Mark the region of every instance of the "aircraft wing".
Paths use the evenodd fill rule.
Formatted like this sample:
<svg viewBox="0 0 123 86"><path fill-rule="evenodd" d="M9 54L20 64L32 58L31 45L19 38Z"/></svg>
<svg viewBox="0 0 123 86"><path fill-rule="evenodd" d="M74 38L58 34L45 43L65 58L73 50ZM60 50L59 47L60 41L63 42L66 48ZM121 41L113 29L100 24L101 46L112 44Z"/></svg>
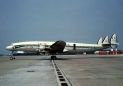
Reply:
<svg viewBox="0 0 123 86"><path fill-rule="evenodd" d="M51 48L45 48L45 51L47 51L51 54L62 53L66 45L66 42L60 40L58 41L57 41L53 44L49 47Z"/></svg>

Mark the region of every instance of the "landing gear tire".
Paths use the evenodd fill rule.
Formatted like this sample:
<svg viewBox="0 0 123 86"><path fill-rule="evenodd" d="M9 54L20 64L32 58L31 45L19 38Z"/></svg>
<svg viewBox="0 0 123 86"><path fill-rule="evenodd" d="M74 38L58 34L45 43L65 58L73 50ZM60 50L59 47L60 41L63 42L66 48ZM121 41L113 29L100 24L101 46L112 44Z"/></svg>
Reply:
<svg viewBox="0 0 123 86"><path fill-rule="evenodd" d="M10 60L14 60L15 58L16 57L10 56Z"/></svg>
<svg viewBox="0 0 123 86"><path fill-rule="evenodd" d="M51 60L56 60L57 58L54 54L52 57L51 55Z"/></svg>
<svg viewBox="0 0 123 86"><path fill-rule="evenodd" d="M13 58L14 57L10 56L10 60L13 60Z"/></svg>

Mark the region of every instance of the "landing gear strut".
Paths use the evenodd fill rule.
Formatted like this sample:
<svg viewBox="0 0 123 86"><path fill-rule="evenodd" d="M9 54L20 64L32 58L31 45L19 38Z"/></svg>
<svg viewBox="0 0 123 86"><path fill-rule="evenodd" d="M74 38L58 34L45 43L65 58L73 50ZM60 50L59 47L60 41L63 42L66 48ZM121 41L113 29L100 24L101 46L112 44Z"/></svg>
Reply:
<svg viewBox="0 0 123 86"><path fill-rule="evenodd" d="M10 57L9 56L10 60L14 60L16 58L13 56L13 52L12 50Z"/></svg>

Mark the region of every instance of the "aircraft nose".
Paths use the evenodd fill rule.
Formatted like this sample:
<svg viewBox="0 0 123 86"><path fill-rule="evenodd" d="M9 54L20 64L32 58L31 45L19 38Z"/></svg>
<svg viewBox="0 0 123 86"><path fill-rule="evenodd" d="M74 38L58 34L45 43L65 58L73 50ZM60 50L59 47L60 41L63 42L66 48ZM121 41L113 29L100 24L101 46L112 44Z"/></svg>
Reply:
<svg viewBox="0 0 123 86"><path fill-rule="evenodd" d="M7 46L6 48L7 50L11 50L12 48L12 46Z"/></svg>

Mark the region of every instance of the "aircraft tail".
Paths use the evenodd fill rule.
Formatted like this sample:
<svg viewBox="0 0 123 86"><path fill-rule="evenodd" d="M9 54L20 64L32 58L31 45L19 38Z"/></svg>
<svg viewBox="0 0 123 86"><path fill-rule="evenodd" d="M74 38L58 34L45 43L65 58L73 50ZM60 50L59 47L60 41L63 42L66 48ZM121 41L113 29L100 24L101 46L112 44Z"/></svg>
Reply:
<svg viewBox="0 0 123 86"><path fill-rule="evenodd" d="M106 36L103 41L102 44L103 47L106 48L110 47L110 45L109 36Z"/></svg>
<svg viewBox="0 0 123 86"><path fill-rule="evenodd" d="M109 37L107 35L104 39L104 41L102 37L101 36L97 43L99 45L109 45L110 44L109 39Z"/></svg>
<svg viewBox="0 0 123 86"><path fill-rule="evenodd" d="M106 36L104 39L102 44L105 45L109 45L110 44L109 37L110 36Z"/></svg>
<svg viewBox="0 0 123 86"><path fill-rule="evenodd" d="M103 39L101 36L97 43L98 45L102 45Z"/></svg>
<svg viewBox="0 0 123 86"><path fill-rule="evenodd" d="M119 44L118 42L118 38L116 34L113 34L110 40L111 46L113 48L117 48Z"/></svg>
<svg viewBox="0 0 123 86"><path fill-rule="evenodd" d="M115 34L113 34L110 39L109 41L109 36L106 36L103 41L101 38L99 42L98 40L98 44L101 44L101 40L102 42L102 46L105 47L110 47L114 49L116 49L118 46L119 45L117 35Z"/></svg>

